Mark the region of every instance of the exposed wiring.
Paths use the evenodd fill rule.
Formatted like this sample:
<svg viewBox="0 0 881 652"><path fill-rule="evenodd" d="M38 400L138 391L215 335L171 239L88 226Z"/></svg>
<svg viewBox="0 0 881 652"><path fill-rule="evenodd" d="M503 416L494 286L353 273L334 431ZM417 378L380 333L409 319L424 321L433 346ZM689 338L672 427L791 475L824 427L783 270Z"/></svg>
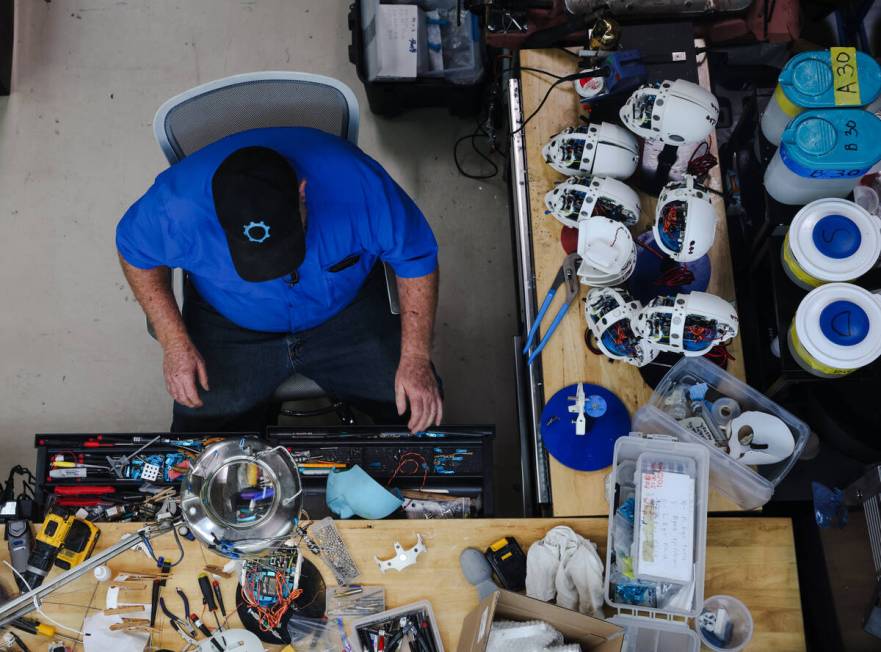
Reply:
<svg viewBox="0 0 881 652"><path fill-rule="evenodd" d="M390 486L399 473L403 471L406 464L414 464L415 466L413 473L417 473L421 468L423 472L422 484L420 488L424 488L427 481L428 467L426 460L422 455L414 452L408 452L400 457L399 462L392 475L387 482L387 486Z"/></svg>

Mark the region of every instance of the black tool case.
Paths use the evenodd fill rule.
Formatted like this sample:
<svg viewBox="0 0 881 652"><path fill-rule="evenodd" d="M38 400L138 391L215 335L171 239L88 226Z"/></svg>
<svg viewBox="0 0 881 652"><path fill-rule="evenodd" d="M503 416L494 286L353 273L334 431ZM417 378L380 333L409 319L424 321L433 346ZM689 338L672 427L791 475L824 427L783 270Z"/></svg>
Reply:
<svg viewBox="0 0 881 652"><path fill-rule="evenodd" d="M479 505L476 516L489 517L494 515L492 446L495 435L495 426L468 426L445 426L434 431L412 434L402 426L269 427L268 436L272 443L284 446L299 460L343 464L348 468L357 464L381 485L390 489L422 489L428 492L443 492L449 495L470 497ZM304 491L304 506L313 520L330 514L325 501L325 489L329 471L307 475L301 468ZM402 459L420 459L424 462L402 464ZM399 510L390 517L405 517Z"/></svg>
<svg viewBox="0 0 881 652"><path fill-rule="evenodd" d="M412 80L390 81L368 81L365 59L360 0L356 0L349 8L348 25L351 35L351 42L348 53L350 62L355 65L358 77L364 86L371 112L377 115L394 116L408 109L431 107L446 107L451 114L459 116L476 115L480 109L483 90L488 76L484 73L483 78L471 84L457 84L442 78L417 78Z"/></svg>

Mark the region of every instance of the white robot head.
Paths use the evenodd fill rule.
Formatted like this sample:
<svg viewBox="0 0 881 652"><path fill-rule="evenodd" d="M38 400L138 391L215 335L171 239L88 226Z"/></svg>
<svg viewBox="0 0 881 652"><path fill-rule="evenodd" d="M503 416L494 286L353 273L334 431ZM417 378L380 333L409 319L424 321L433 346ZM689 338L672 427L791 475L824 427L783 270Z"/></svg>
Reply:
<svg viewBox="0 0 881 652"><path fill-rule="evenodd" d="M639 335L635 327L637 316L641 308L640 303L632 298L625 290L613 288L593 288L588 292L585 305L585 319L596 340L598 346L606 356L640 367L652 361L658 354L658 350L651 346Z"/></svg>
<svg viewBox="0 0 881 652"><path fill-rule="evenodd" d="M641 311L637 319L637 330L653 346L663 351L682 353L687 357L702 356L716 345L731 340L738 333L738 318L734 307L726 301L712 294L701 292L693 292L655 298Z"/></svg>
<svg viewBox="0 0 881 652"><path fill-rule="evenodd" d="M575 228L579 219L585 219L598 214L630 226L636 224L640 215L639 195L623 182L610 178L596 177L571 177L560 183L545 195L545 203L549 213L566 226Z"/></svg>
<svg viewBox="0 0 881 652"><path fill-rule="evenodd" d="M636 169L639 157L639 146L633 135L621 127L614 124L604 123L567 128L550 139L542 149L542 154L546 162L557 171L568 176L587 176L596 175L624 179L631 177Z"/></svg>
<svg viewBox="0 0 881 652"><path fill-rule="evenodd" d="M686 262L697 260L709 251L714 241L716 225L716 214L710 201L709 190L695 182L694 176L686 175L682 182L671 182L665 186L658 199L653 230L654 239L660 249L675 261Z"/></svg>
<svg viewBox="0 0 881 652"><path fill-rule="evenodd" d="M643 138L658 140L666 144L677 146L704 141L718 122L719 106L714 95L697 84L681 79L673 81L664 81L645 84L633 92L621 109L619 114L624 124L632 131Z"/></svg>
<svg viewBox="0 0 881 652"><path fill-rule="evenodd" d="M636 245L628 229L622 224L606 217L595 216L579 220L577 253L583 259L577 272L582 284L597 287L616 286L626 280L633 272L636 262Z"/></svg>

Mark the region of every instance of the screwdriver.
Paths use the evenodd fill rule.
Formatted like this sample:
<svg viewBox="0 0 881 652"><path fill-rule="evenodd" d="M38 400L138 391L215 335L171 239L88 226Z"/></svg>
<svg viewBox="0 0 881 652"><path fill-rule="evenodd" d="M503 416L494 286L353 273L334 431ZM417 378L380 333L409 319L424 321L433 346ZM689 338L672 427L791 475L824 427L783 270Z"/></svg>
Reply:
<svg viewBox="0 0 881 652"><path fill-rule="evenodd" d="M219 583L215 578L211 583L217 603L222 615L223 615L226 619L227 615L223 601L222 594Z"/></svg>
<svg viewBox="0 0 881 652"><path fill-rule="evenodd" d="M56 636L60 636L67 639L77 641L78 639L72 637L57 633L54 627L32 620L21 617L13 620L10 624L14 627L30 634L44 636L48 638L52 638Z"/></svg>
<svg viewBox="0 0 881 652"><path fill-rule="evenodd" d="M198 577L198 581L204 604L212 614L216 622L218 629L222 631L223 629L217 614L217 605L209 576L205 573L201 573Z"/></svg>

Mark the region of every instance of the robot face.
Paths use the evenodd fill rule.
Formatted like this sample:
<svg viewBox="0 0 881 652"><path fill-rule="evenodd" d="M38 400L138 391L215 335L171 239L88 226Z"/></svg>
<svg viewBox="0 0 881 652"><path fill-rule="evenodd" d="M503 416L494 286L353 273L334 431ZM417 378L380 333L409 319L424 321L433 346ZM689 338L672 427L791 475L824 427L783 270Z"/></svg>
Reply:
<svg viewBox="0 0 881 652"><path fill-rule="evenodd" d="M701 292L679 294L674 297L662 296L651 301L641 312L637 321L637 328L641 335L653 345L662 350L682 353L687 357L691 357L703 355L716 345L729 340L736 336L738 329L738 321L736 313L729 303L713 295Z"/></svg>
<svg viewBox="0 0 881 652"><path fill-rule="evenodd" d="M598 175L624 179L634 174L638 161L638 144L631 134L616 125L608 123L601 123L568 128L551 138L541 151L545 161L558 172L571 176L581 176Z"/></svg>
<svg viewBox="0 0 881 652"><path fill-rule="evenodd" d="M714 241L716 222L716 214L709 200L709 193L704 187L694 182L694 178L686 174L685 181L668 184L659 197L653 229L655 239L660 249L674 260L684 262L696 260L708 252Z"/></svg>
<svg viewBox="0 0 881 652"><path fill-rule="evenodd" d="M717 122L719 109L717 100L710 92L691 82L679 79L674 81L655 82L643 85L632 94L621 109L619 115L626 126L632 131L643 138L659 140L665 144L680 145L699 142L705 139Z"/></svg>
<svg viewBox="0 0 881 652"><path fill-rule="evenodd" d="M639 199L637 194L623 183L614 179L600 177L569 178L559 184L545 196L546 210L567 227L577 227L578 220L600 215L627 225L635 224L639 218Z"/></svg>
<svg viewBox="0 0 881 652"><path fill-rule="evenodd" d="M589 327L603 353L612 359L623 360L636 366L643 366L655 358L658 351L646 343L635 331L634 325L641 306L625 290L613 288L594 288L588 293L585 308L585 317Z"/></svg>

